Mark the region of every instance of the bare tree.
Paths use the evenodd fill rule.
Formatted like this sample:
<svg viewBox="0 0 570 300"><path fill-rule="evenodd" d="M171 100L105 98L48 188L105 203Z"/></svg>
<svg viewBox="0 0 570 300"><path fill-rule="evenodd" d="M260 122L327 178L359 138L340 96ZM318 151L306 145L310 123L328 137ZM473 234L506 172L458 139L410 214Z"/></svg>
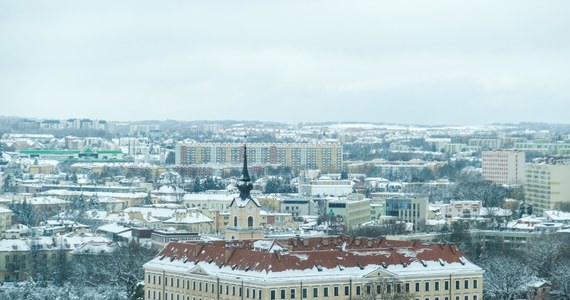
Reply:
<svg viewBox="0 0 570 300"><path fill-rule="evenodd" d="M526 264L542 278L550 278L552 275L552 271L557 265L561 264L570 253L568 249L568 244L552 238L543 237L539 240L536 240L526 244L524 248L521 248L522 253L521 257L525 259Z"/></svg>
<svg viewBox="0 0 570 300"><path fill-rule="evenodd" d="M570 300L570 261L566 260L565 263L562 263L555 266L551 273L551 278L552 288L551 292L556 295L561 299Z"/></svg>
<svg viewBox="0 0 570 300"><path fill-rule="evenodd" d="M138 282L143 279L144 272L142 265L151 259L156 255L156 251L142 247L133 242L129 244L117 246L113 252L103 253L93 253L81 255L74 255L73 262L73 279L75 285L82 285L95 287L104 284L116 287L126 292L127 295L131 295L135 290Z"/></svg>
<svg viewBox="0 0 570 300"><path fill-rule="evenodd" d="M485 299L504 300L511 300L518 299L525 296L530 285L538 280L536 273L522 262L522 261L511 255L501 254L487 258L481 261L481 265L485 270L484 279L485 283L484 290Z"/></svg>

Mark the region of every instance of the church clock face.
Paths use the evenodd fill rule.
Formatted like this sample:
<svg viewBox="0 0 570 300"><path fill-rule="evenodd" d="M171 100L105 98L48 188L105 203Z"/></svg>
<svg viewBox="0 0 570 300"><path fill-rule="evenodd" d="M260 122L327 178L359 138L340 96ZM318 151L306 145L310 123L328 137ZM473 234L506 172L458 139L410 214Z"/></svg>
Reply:
<svg viewBox="0 0 570 300"><path fill-rule="evenodd" d="M252 205L248 205L247 208L248 212L252 212L253 210L253 206Z"/></svg>

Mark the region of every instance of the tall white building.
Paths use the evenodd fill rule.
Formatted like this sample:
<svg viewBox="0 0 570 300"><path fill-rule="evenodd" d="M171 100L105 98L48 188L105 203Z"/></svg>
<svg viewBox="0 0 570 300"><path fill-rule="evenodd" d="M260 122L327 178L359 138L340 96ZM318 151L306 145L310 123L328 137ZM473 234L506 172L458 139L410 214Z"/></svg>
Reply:
<svg viewBox="0 0 570 300"><path fill-rule="evenodd" d="M518 150L502 150L500 151L486 151L482 152L482 170L484 179L489 180L498 184L523 184L525 176L525 152Z"/></svg>
<svg viewBox="0 0 570 300"><path fill-rule="evenodd" d="M551 163L542 163L538 164L526 164L525 202L532 204L534 214L540 214L545 210L558 210L566 206L570 206L570 164L559 163L555 164Z"/></svg>

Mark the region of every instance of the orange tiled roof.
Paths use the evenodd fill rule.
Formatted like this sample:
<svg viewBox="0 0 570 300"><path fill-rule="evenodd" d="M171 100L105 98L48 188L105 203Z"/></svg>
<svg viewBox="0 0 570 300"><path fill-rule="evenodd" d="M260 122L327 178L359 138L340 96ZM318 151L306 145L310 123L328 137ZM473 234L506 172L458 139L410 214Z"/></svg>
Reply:
<svg viewBox="0 0 570 300"><path fill-rule="evenodd" d="M303 270L315 268L323 268L364 267L371 264L380 265L386 268L393 265L407 266L414 262L419 262L425 265L427 261L437 262L441 265L455 263L464 264L463 254L454 244L412 242L360 237L338 236L339 237L309 238L293 238L278 240L262 240L195 242L170 242L157 256L162 259L179 260L196 263L201 262L213 263L219 267L230 266L234 270L278 272L289 270Z"/></svg>

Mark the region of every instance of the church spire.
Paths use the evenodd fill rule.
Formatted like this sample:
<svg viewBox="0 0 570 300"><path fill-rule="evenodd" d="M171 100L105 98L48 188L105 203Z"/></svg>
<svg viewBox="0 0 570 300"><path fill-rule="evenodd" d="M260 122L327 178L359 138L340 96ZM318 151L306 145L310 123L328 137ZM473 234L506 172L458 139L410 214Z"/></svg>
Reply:
<svg viewBox="0 0 570 300"><path fill-rule="evenodd" d="M248 171L247 166L247 147L245 143L244 145L244 149L243 164L242 175L240 179L242 181L247 182L251 181Z"/></svg>
<svg viewBox="0 0 570 300"><path fill-rule="evenodd" d="M250 193L250 192L253 188L253 184L251 183L251 179L248 172L247 165L247 148L245 144L244 145L244 159L242 173L240 180L240 182L237 186L239 191L240 191L240 195L239 197L244 200L247 199L252 199Z"/></svg>

